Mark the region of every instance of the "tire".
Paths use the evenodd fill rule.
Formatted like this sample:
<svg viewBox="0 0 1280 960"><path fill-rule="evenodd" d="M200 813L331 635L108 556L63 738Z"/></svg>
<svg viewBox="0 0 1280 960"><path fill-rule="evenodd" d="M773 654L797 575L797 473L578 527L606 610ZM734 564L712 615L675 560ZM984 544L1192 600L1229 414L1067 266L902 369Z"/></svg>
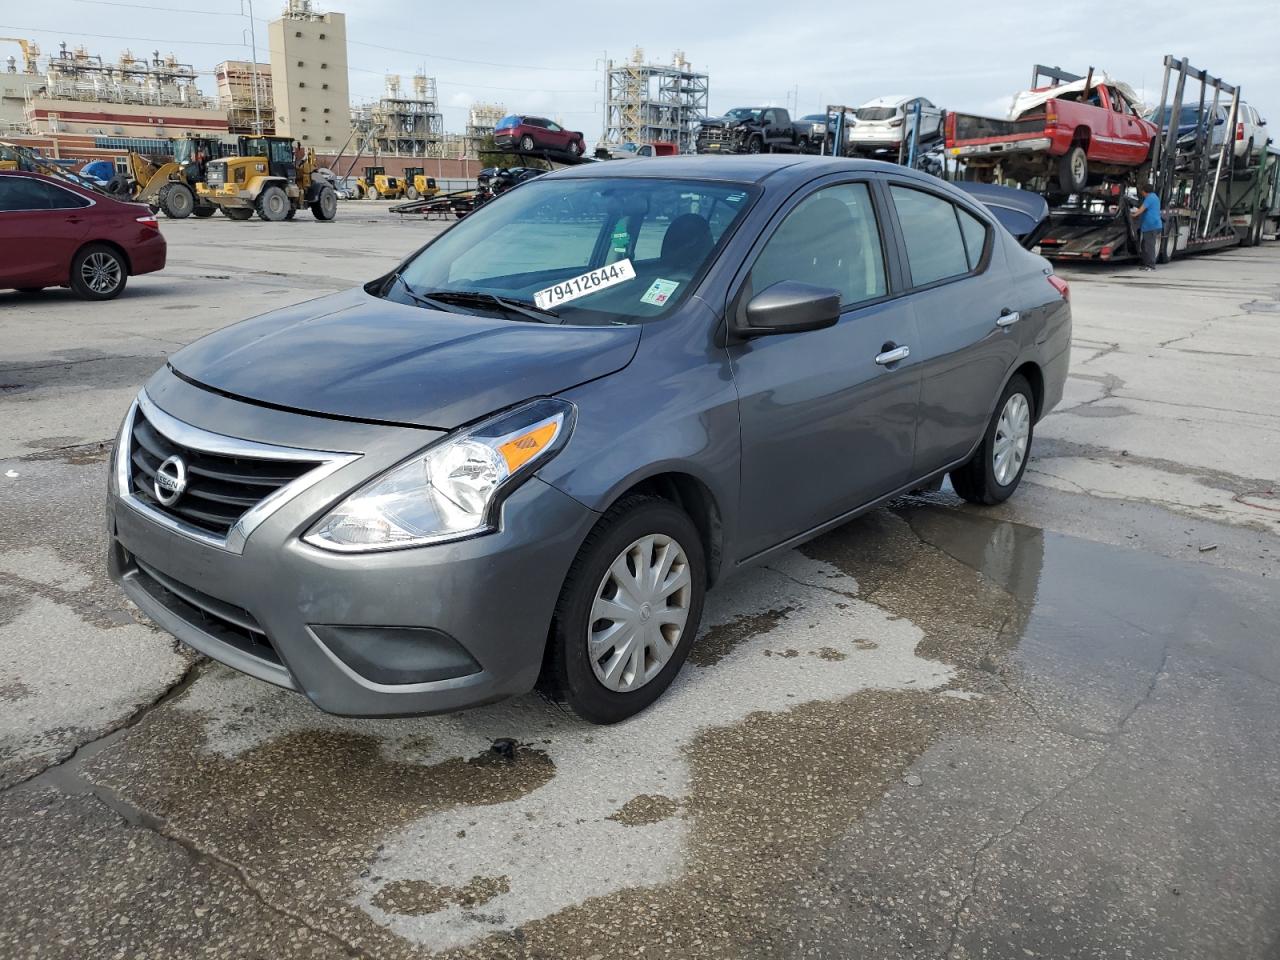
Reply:
<svg viewBox="0 0 1280 960"><path fill-rule="evenodd" d="M292 221L295 217L297 212L297 208L290 206L290 207L284 219L287 221Z"/></svg>
<svg viewBox="0 0 1280 960"><path fill-rule="evenodd" d="M552 697L567 704L582 719L599 724L615 723L634 715L652 704L667 688L678 673L696 637L705 593L706 567L701 538L689 516L675 504L657 497L627 496L607 511L587 536L566 577L554 614L542 686ZM614 568L630 572L637 562L652 563L658 570L673 548L683 557L687 582L671 591L665 601L658 591L644 590L634 596L623 588ZM602 610L633 611L636 628L645 643L637 658L627 652L636 636L619 620L598 616ZM598 649L599 660L593 663L589 648L593 631L602 635L620 627L623 649L607 639ZM653 613L657 602L665 605L655 609L678 609L684 618L682 627ZM612 668L615 687L605 685ZM635 680L646 669L652 672L647 679ZM627 685L629 675L634 686L630 690L614 688ZM613 603L615 598L631 598L633 602ZM666 645L667 659L663 663L661 643ZM673 607L664 606L674 597Z"/></svg>
<svg viewBox="0 0 1280 960"><path fill-rule="evenodd" d="M126 198L132 196L132 185L129 177L121 174L116 174L107 183L105 189L108 194L114 197L121 198Z"/></svg>
<svg viewBox="0 0 1280 960"><path fill-rule="evenodd" d="M1065 155L1059 161L1057 181L1060 189L1067 193L1079 193L1088 185L1088 160L1084 147L1074 144Z"/></svg>
<svg viewBox="0 0 1280 960"><path fill-rule="evenodd" d="M747 153L752 154L759 154L764 152L762 138L758 136L753 136L748 140L747 149Z"/></svg>
<svg viewBox="0 0 1280 960"><path fill-rule="evenodd" d="M1004 501L1017 489L1029 459L1034 432L1035 412L1035 397L1027 381L1022 375L1015 375L1005 388L977 451L968 462L949 474L956 493L971 504L994 505ZM997 444L1010 433L1009 427L1013 428L1011 447L1003 460L997 461ZM1017 442L1019 437L1026 437L1021 444Z"/></svg>
<svg viewBox="0 0 1280 960"><path fill-rule="evenodd" d="M127 287L128 267L122 254L114 248L103 244L88 244L73 257L69 278L69 285L76 295L86 300L103 301L117 297Z"/></svg>
<svg viewBox="0 0 1280 960"><path fill-rule="evenodd" d="M233 221L242 222L251 219L254 213L253 208L235 208L227 207L223 209L224 215Z"/></svg>
<svg viewBox="0 0 1280 960"><path fill-rule="evenodd" d="M406 198L410 201L417 201L421 196L415 186L409 186L406 191Z"/></svg>
<svg viewBox="0 0 1280 960"><path fill-rule="evenodd" d="M526 134L521 137L519 141L520 151L529 152L533 151L535 147L535 143L531 135Z"/></svg>
<svg viewBox="0 0 1280 960"><path fill-rule="evenodd" d="M581 156L584 150L584 146L577 141L570 141L567 147L567 152L574 157Z"/></svg>
<svg viewBox="0 0 1280 960"><path fill-rule="evenodd" d="M197 204L192 211L193 215L198 218L207 218L212 216L217 212L217 207L213 205L203 205Z"/></svg>
<svg viewBox="0 0 1280 960"><path fill-rule="evenodd" d="M337 197L336 192L332 187L326 186L321 189L318 198L309 205L314 218L319 221L326 222L334 220L337 210Z"/></svg>
<svg viewBox="0 0 1280 960"><path fill-rule="evenodd" d="M195 207L195 198L191 189L184 184L178 183L172 183L164 188L159 195L159 205L162 212L171 219L185 219L191 215Z"/></svg>
<svg viewBox="0 0 1280 960"><path fill-rule="evenodd" d="M277 185L269 185L262 189L255 202L255 207L259 217L265 221L272 222L277 222L285 220L290 209L290 201L284 190Z"/></svg>

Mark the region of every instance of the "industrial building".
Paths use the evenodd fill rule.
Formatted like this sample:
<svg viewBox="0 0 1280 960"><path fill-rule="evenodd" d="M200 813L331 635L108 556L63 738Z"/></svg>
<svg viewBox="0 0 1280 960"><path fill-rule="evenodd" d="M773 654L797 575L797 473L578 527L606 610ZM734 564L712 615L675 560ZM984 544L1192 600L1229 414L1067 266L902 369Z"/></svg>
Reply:
<svg viewBox="0 0 1280 960"><path fill-rule="evenodd" d="M275 132L275 117L271 65L238 60L219 63L214 71L219 106L226 112L229 132L236 135L257 133L271 135Z"/></svg>
<svg viewBox="0 0 1280 960"><path fill-rule="evenodd" d="M471 156L478 156L485 143L492 135L498 123L506 114L505 106L500 104L476 103L470 106L465 134L465 138Z"/></svg>
<svg viewBox="0 0 1280 960"><path fill-rule="evenodd" d="M693 72L682 51L676 51L669 65L646 63L643 50L636 47L630 60L616 67L612 60L607 63L605 112L606 120L605 141L610 144L666 142L676 143L680 153L693 152L698 122L708 112L709 74Z"/></svg>
<svg viewBox="0 0 1280 960"><path fill-rule="evenodd" d="M391 156L422 157L432 155L431 145L440 142L443 136L443 116L439 109L435 79L418 73L412 79L412 90L404 90L400 75L388 74L385 93L376 104L367 104L353 111L353 120L356 130L356 151L372 156Z"/></svg>
<svg viewBox="0 0 1280 960"><path fill-rule="evenodd" d="M338 13L321 13L314 9L311 0L288 0L288 4L280 19L270 22L268 29L276 135L290 137L320 152L340 149L351 135L345 15Z"/></svg>

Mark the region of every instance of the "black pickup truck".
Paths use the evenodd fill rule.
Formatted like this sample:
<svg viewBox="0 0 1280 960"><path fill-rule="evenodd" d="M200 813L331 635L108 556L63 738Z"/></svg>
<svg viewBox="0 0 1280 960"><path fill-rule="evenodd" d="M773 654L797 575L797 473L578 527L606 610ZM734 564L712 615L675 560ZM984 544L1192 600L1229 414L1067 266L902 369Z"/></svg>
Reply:
<svg viewBox="0 0 1280 960"><path fill-rule="evenodd" d="M729 111L722 117L705 119L701 122L696 143L697 153L818 152L828 134L825 122L792 121L786 109L774 107L740 107Z"/></svg>

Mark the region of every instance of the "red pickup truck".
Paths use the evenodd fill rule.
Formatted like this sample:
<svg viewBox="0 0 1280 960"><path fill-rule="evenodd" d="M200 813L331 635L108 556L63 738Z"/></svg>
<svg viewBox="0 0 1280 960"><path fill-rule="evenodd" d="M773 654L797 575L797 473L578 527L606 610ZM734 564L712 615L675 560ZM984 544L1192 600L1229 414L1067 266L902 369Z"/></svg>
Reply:
<svg viewBox="0 0 1280 960"><path fill-rule="evenodd" d="M1010 119L997 119L949 112L946 119L945 146L951 156L964 160L969 169L979 171L981 179L990 179L998 164L1005 178L1023 182L1043 179L1047 188L1064 194L1077 193L1107 175L1124 176L1147 163L1159 128L1138 115L1136 97L1125 87L1100 74L1059 85L1034 89L1016 97Z"/></svg>

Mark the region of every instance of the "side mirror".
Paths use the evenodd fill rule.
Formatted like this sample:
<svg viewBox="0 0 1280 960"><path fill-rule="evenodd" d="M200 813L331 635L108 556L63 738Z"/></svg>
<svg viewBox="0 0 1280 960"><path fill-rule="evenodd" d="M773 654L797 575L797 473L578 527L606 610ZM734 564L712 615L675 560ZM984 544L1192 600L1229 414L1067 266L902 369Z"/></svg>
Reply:
<svg viewBox="0 0 1280 960"><path fill-rule="evenodd" d="M793 281L781 281L754 295L745 308L743 319L734 323L734 333L743 338L800 332L830 327L838 321L840 313L840 293L836 290Z"/></svg>

